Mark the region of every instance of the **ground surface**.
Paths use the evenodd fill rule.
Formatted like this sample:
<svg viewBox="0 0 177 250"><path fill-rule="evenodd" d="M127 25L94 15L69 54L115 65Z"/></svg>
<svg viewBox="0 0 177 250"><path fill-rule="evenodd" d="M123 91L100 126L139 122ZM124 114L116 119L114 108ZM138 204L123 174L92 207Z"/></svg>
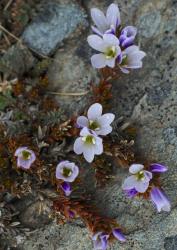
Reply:
<svg viewBox="0 0 177 250"><path fill-rule="evenodd" d="M116 241L109 249L119 250L173 250L177 249L177 198L176 194L177 186L177 66L177 17L176 13L177 1L173 0L137 0L121 1L114 1L119 4L121 10L122 22L129 25L136 25L139 31L137 40L142 48L147 54L144 64L143 69L133 72L129 75L122 76L113 84L114 94L112 101L112 111L118 116L124 116L138 127L138 137L136 143L136 150L139 154L141 159L147 159L164 163L169 166L169 170L163 179L163 186L172 203L172 210L169 214L165 213L158 214L150 203L142 200L127 200L123 195L121 189L121 181L127 174L127 170L119 170L114 180L105 188L96 193L98 204L105 214L117 219L126 228L128 241L123 246ZM81 92L87 90L87 84L92 80L98 79L96 73L91 67L89 59L90 53L86 40L89 31L89 8L96 6L103 8L109 5L111 1L87 0L79 1L55 0L47 6L46 1L42 1L37 19L34 18L25 30L22 36L27 46L40 53L54 56L54 60L49 66L50 91ZM11 246L16 245L18 250L92 250L92 244L86 228L79 220L60 227L43 216L39 218L37 213L38 201L33 197L29 197L28 202L24 201L16 206L23 207L21 218L22 223L32 230L26 236L22 235L10 240ZM58 98L59 102L63 104L64 108L68 113L68 106L73 113L81 109L87 102L87 96L77 98ZM27 49L28 59L31 64L35 62L36 53L30 53ZM22 68L16 69L20 72L27 70L22 62ZM42 32L44 27L48 27L46 35ZM8 243L3 245L7 247Z"/></svg>

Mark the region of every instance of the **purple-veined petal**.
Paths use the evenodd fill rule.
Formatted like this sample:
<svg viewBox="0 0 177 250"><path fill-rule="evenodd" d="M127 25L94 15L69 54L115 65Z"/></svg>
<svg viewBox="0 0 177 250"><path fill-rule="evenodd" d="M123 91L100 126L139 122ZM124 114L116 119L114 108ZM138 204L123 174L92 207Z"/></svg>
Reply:
<svg viewBox="0 0 177 250"><path fill-rule="evenodd" d="M91 11L91 16L93 21L99 30L104 33L108 28L108 24L105 16L103 12L96 8L92 8Z"/></svg>
<svg viewBox="0 0 177 250"><path fill-rule="evenodd" d="M94 103L96 104L91 105L89 109L88 110L87 115L89 120L93 120L93 121L95 120L102 115L102 105L98 103Z"/></svg>
<svg viewBox="0 0 177 250"><path fill-rule="evenodd" d="M96 143L94 149L94 153L97 155L99 155L103 153L103 147L102 138L98 137L96 137Z"/></svg>
<svg viewBox="0 0 177 250"><path fill-rule="evenodd" d="M80 132L80 136L85 136L90 135L90 133L87 127L84 127Z"/></svg>
<svg viewBox="0 0 177 250"><path fill-rule="evenodd" d="M61 187L67 197L68 196L71 194L72 190L71 189L71 185L67 182L63 182L61 185Z"/></svg>
<svg viewBox="0 0 177 250"><path fill-rule="evenodd" d="M84 157L86 160L87 161L90 163L94 160L94 146L90 145L92 146L88 145L90 146L85 146L84 144L83 151Z"/></svg>
<svg viewBox="0 0 177 250"><path fill-rule="evenodd" d="M136 196L138 193L138 191L134 188L128 190L124 190L125 193L128 198L132 198Z"/></svg>
<svg viewBox="0 0 177 250"><path fill-rule="evenodd" d="M112 58L112 59L107 60L109 59L106 60L106 65L111 68L114 68L115 66L116 58Z"/></svg>
<svg viewBox="0 0 177 250"><path fill-rule="evenodd" d="M91 26L92 31L96 34L102 37L103 35L103 34L99 29L94 26Z"/></svg>
<svg viewBox="0 0 177 250"><path fill-rule="evenodd" d="M135 174L142 170L143 168L144 170L144 166L141 164L132 164L129 169L129 172L133 174Z"/></svg>
<svg viewBox="0 0 177 250"><path fill-rule="evenodd" d="M152 165L151 163L149 170L153 173L162 173L167 171L168 169L166 166L158 163L153 163Z"/></svg>
<svg viewBox="0 0 177 250"><path fill-rule="evenodd" d="M83 153L83 144L84 144L82 140L82 138L77 138L74 143L74 152L79 155Z"/></svg>
<svg viewBox="0 0 177 250"><path fill-rule="evenodd" d="M103 40L100 36L96 35L89 35L87 39L88 42L90 46L94 49L98 51L103 52L105 51L105 44Z"/></svg>
<svg viewBox="0 0 177 250"><path fill-rule="evenodd" d="M104 34L103 37L104 42L109 45L113 45L111 46L116 45L114 46L119 46L119 40L118 39L115 35L111 34Z"/></svg>
<svg viewBox="0 0 177 250"><path fill-rule="evenodd" d="M96 131L97 135L107 135L112 132L112 128L109 124L108 126L101 128L100 129Z"/></svg>
<svg viewBox="0 0 177 250"><path fill-rule="evenodd" d="M125 242L126 240L125 236L123 234L120 229L113 229L112 234L113 232L114 237L118 240L122 242Z"/></svg>
<svg viewBox="0 0 177 250"><path fill-rule="evenodd" d="M84 116L80 116L78 117L76 122L79 127L83 128L84 127L88 127L88 119Z"/></svg>
<svg viewBox="0 0 177 250"><path fill-rule="evenodd" d="M139 193L143 193L147 190L149 186L149 182L137 181L134 187Z"/></svg>
<svg viewBox="0 0 177 250"><path fill-rule="evenodd" d="M122 66L121 68L120 66L120 70L125 74L129 74L130 72L130 71Z"/></svg>
<svg viewBox="0 0 177 250"><path fill-rule="evenodd" d="M148 171L144 171L144 173L145 181L148 182L152 179L152 173Z"/></svg>
<svg viewBox="0 0 177 250"><path fill-rule="evenodd" d="M125 190L135 188L137 181L135 177L136 176L131 176L127 177L124 181L123 186L122 184L122 189Z"/></svg>
<svg viewBox="0 0 177 250"><path fill-rule="evenodd" d="M106 17L109 24L109 25L113 25L115 28L116 29L118 25L120 25L121 22L120 17L120 12L118 6L118 5L113 3L113 4L110 5L107 10Z"/></svg>
<svg viewBox="0 0 177 250"><path fill-rule="evenodd" d="M150 197L153 203L153 205L154 203L156 207L158 211L159 212L164 211L169 212L171 210L171 206L169 201L168 199L162 190L156 187L153 187L150 193Z"/></svg>
<svg viewBox="0 0 177 250"><path fill-rule="evenodd" d="M91 57L91 62L93 67L98 69L103 68L106 66L106 60L105 55L100 53L101 54L96 54Z"/></svg>
<svg viewBox="0 0 177 250"><path fill-rule="evenodd" d="M98 117L98 121L101 126L102 127L106 127L111 124L114 120L115 119L115 115L111 113L105 113L107 114L103 114L99 119Z"/></svg>

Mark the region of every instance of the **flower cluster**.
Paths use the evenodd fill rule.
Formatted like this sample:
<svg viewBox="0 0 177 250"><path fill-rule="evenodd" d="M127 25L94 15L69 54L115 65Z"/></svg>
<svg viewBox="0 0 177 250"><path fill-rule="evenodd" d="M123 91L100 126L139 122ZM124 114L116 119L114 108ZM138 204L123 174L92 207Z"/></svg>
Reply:
<svg viewBox="0 0 177 250"><path fill-rule="evenodd" d="M96 8L91 8L91 16L95 25L96 26L92 26L92 31L97 34L89 35L87 40L89 44L93 49L101 52L92 56L91 59L92 66L95 68L103 68L107 66L111 68L118 66L123 73L129 73L129 69L136 69L142 67L142 59L146 56L145 52L141 51L138 46L134 45L134 41L137 33L136 27L132 26L127 26L122 29L121 25L120 12L117 4L112 4L107 9L106 16L103 12Z"/></svg>
<svg viewBox="0 0 177 250"><path fill-rule="evenodd" d="M103 115L102 114L102 105L98 103L95 103L89 108L87 113L87 117L83 116L78 117L77 120L77 126L81 129L79 138L77 138L74 144L74 152L79 155L83 153L84 157L88 162L92 162L94 159L94 155L101 155L103 152L103 145L102 138L99 137L99 134L103 136L108 134L112 132L112 128L110 125L113 121L115 117L115 115L111 113L107 113Z"/></svg>
<svg viewBox="0 0 177 250"><path fill-rule="evenodd" d="M64 192L66 196L68 196L70 195L72 191L70 183L75 181L79 173L79 169L78 166L75 165L75 163L67 161L62 161L57 165L56 172L56 178L60 180L63 180L63 183L61 184L61 188Z"/></svg>
<svg viewBox="0 0 177 250"><path fill-rule="evenodd" d="M98 232L96 233L95 233L92 237L94 248L94 250L106 250L108 246L108 240L110 236L109 234L102 232ZM113 229L111 234L118 240L121 242L125 242L126 241L125 237L122 233L120 229L116 228L117 229Z"/></svg>
<svg viewBox="0 0 177 250"><path fill-rule="evenodd" d="M144 165L140 164L132 164L129 169L129 171L132 175L126 178L122 186L123 189L128 197L132 198L139 194L144 194L142 193L148 192L150 200L154 203L156 207L158 211L158 212L165 211L169 212L171 208L170 202L169 201L164 193L161 188L157 186L153 183L153 179L158 175L167 171L167 167L161 164L157 163L153 163L148 167L148 171L144 169Z"/></svg>

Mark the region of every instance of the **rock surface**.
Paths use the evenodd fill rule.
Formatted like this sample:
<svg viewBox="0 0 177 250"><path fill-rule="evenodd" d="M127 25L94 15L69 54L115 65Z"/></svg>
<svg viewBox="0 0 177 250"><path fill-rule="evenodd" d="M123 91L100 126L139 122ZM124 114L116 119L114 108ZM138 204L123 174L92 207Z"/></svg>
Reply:
<svg viewBox="0 0 177 250"><path fill-rule="evenodd" d="M177 249L176 239L177 225L177 200L176 196L177 184L177 174L176 170L177 154L177 87L176 83L177 79L177 53L176 49L177 29L176 25L177 21L176 11L177 5L177 1L165 0L136 0L122 1L116 0L121 9L122 22L131 25L135 25L139 28L138 40L142 48L147 54L144 64L143 69L132 72L130 75L121 75L119 80L115 81L113 90L114 96L112 100L112 110L118 117L122 115L133 122L138 129L138 137L136 143L136 150L141 160L146 159L163 163L169 166L169 171L163 175L163 186L172 203L172 211L169 213L164 213L158 214L150 202L137 199L131 200L126 199L122 194L121 185L122 180L127 176L127 170L118 170L115 179L108 187L103 190L99 190L96 195L98 204L104 213L117 219L119 223L126 228L127 244L121 244L117 241L109 248L113 250L164 250L173 250ZM55 56L56 61L51 66L49 73L52 90L76 92L85 90L90 79L96 77L96 73L92 70L88 58L86 40L87 35L85 32L82 36L64 45L63 50L58 50ZM83 250L92 250L92 244L87 230L81 223L73 222L62 226L52 223L37 230L28 237L23 244L19 245L21 250L55 250L70 250L74 249ZM108 6L112 1L84 0L83 3L87 11L90 7L97 6L101 8ZM68 99L67 104L84 106L86 102L80 98L78 102L74 100ZM69 33L66 31L62 38L68 37ZM77 51L82 51L82 53L78 55ZM42 52L48 53L49 49ZM63 23L68 21L62 19ZM45 37L47 45L47 38ZM83 50L77 48L84 48Z"/></svg>
<svg viewBox="0 0 177 250"><path fill-rule="evenodd" d="M75 35L79 33L75 29L79 27L83 29L86 28L88 24L86 20L86 15L83 9L78 5L76 3L70 2L70 4L64 4L59 1L49 1L48 3L44 1L41 7L41 10L39 14L35 19L26 29L23 34L23 39L26 44L32 49L44 55L48 55L54 52L54 51L61 43L65 39L74 34Z"/></svg>

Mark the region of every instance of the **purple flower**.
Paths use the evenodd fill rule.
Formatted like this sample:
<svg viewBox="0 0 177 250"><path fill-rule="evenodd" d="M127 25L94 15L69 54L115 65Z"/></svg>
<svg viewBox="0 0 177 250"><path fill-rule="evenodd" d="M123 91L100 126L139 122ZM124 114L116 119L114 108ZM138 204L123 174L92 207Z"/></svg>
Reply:
<svg viewBox="0 0 177 250"><path fill-rule="evenodd" d="M138 193L138 191L134 188L128 190L124 190L125 193L128 198L134 198Z"/></svg>
<svg viewBox="0 0 177 250"><path fill-rule="evenodd" d="M102 139L99 137L94 133L90 133L88 129L89 128L84 127L81 131L80 133L80 137L76 139L75 143L74 144L74 152L79 155L83 153L84 157L88 162L92 162L94 158L94 155L99 155L103 153L103 148Z"/></svg>
<svg viewBox="0 0 177 250"><path fill-rule="evenodd" d="M167 167L161 164L157 163L154 163L150 165L149 170L153 173L162 173L167 171L169 169Z"/></svg>
<svg viewBox="0 0 177 250"><path fill-rule="evenodd" d="M116 228L117 229L113 229L112 234L113 232L114 237L118 240L122 242L125 242L126 240L125 236L123 235L120 229Z"/></svg>
<svg viewBox="0 0 177 250"><path fill-rule="evenodd" d="M133 26L128 26L124 28L121 33L119 40L122 47L126 48L132 45L134 41L135 37L137 33L137 28Z"/></svg>
<svg viewBox="0 0 177 250"><path fill-rule="evenodd" d="M64 180L66 182L73 182L75 180L79 173L79 169L78 166L75 165L75 163L67 161L63 161L61 162L57 165L56 172L56 178L59 179Z"/></svg>
<svg viewBox="0 0 177 250"><path fill-rule="evenodd" d="M107 113L103 115L102 114L102 105L98 103L94 103L96 104L91 105L87 113L87 117L83 116L78 117L77 120L77 125L83 128L83 127L87 127L89 129L93 131L98 135L106 135L112 132L112 128L110 125L113 121L115 117L115 115L111 113Z"/></svg>
<svg viewBox="0 0 177 250"><path fill-rule="evenodd" d="M159 212L164 211L169 212L171 210L171 206L169 201L168 199L162 190L156 187L153 187L150 193L150 196L151 200L155 205L158 211Z"/></svg>
<svg viewBox="0 0 177 250"><path fill-rule="evenodd" d="M63 182L61 185L61 187L67 197L68 196L71 194L72 190L71 189L71 185L67 182Z"/></svg>
<svg viewBox="0 0 177 250"><path fill-rule="evenodd" d="M34 161L36 160L36 157L34 152L26 147L20 147L15 151L15 155L17 158L17 166L20 167L24 168L25 169L29 169Z"/></svg>
<svg viewBox="0 0 177 250"><path fill-rule="evenodd" d="M144 166L140 164L132 164L129 169L129 171L132 175L126 178L122 186L123 190L129 190L134 188L137 192L142 193L143 193L147 190L149 186L149 182L152 178L152 173L148 171L144 170Z"/></svg>
<svg viewBox="0 0 177 250"><path fill-rule="evenodd" d="M106 250L108 246L108 241L109 235L106 234L101 232L97 232L99 233L94 234L92 238L94 246L94 250Z"/></svg>
<svg viewBox="0 0 177 250"><path fill-rule="evenodd" d="M135 69L142 68L142 60L146 55L146 53L142 51L140 51L138 46L133 45L125 49L122 53L122 57L120 61L119 60L119 65L122 72L128 74L130 71L130 69Z"/></svg>
<svg viewBox="0 0 177 250"><path fill-rule="evenodd" d="M91 15L92 19L96 26L92 26L92 31L101 36L105 33L111 33L115 34L116 32L116 28L120 25L121 21L120 18L120 14L119 9L117 4L112 4L108 7L106 15L106 17L103 12L96 8L92 8L91 11Z"/></svg>
<svg viewBox="0 0 177 250"><path fill-rule="evenodd" d="M92 35L88 36L87 40L90 46L94 49L100 52L102 52L101 53L93 55L91 58L91 62L93 67L96 68L103 68L106 66L111 67L109 68L114 68L115 66L116 61L117 57L121 54L121 50L119 46L119 41L117 37L112 34L104 34L102 38L97 35Z"/></svg>

